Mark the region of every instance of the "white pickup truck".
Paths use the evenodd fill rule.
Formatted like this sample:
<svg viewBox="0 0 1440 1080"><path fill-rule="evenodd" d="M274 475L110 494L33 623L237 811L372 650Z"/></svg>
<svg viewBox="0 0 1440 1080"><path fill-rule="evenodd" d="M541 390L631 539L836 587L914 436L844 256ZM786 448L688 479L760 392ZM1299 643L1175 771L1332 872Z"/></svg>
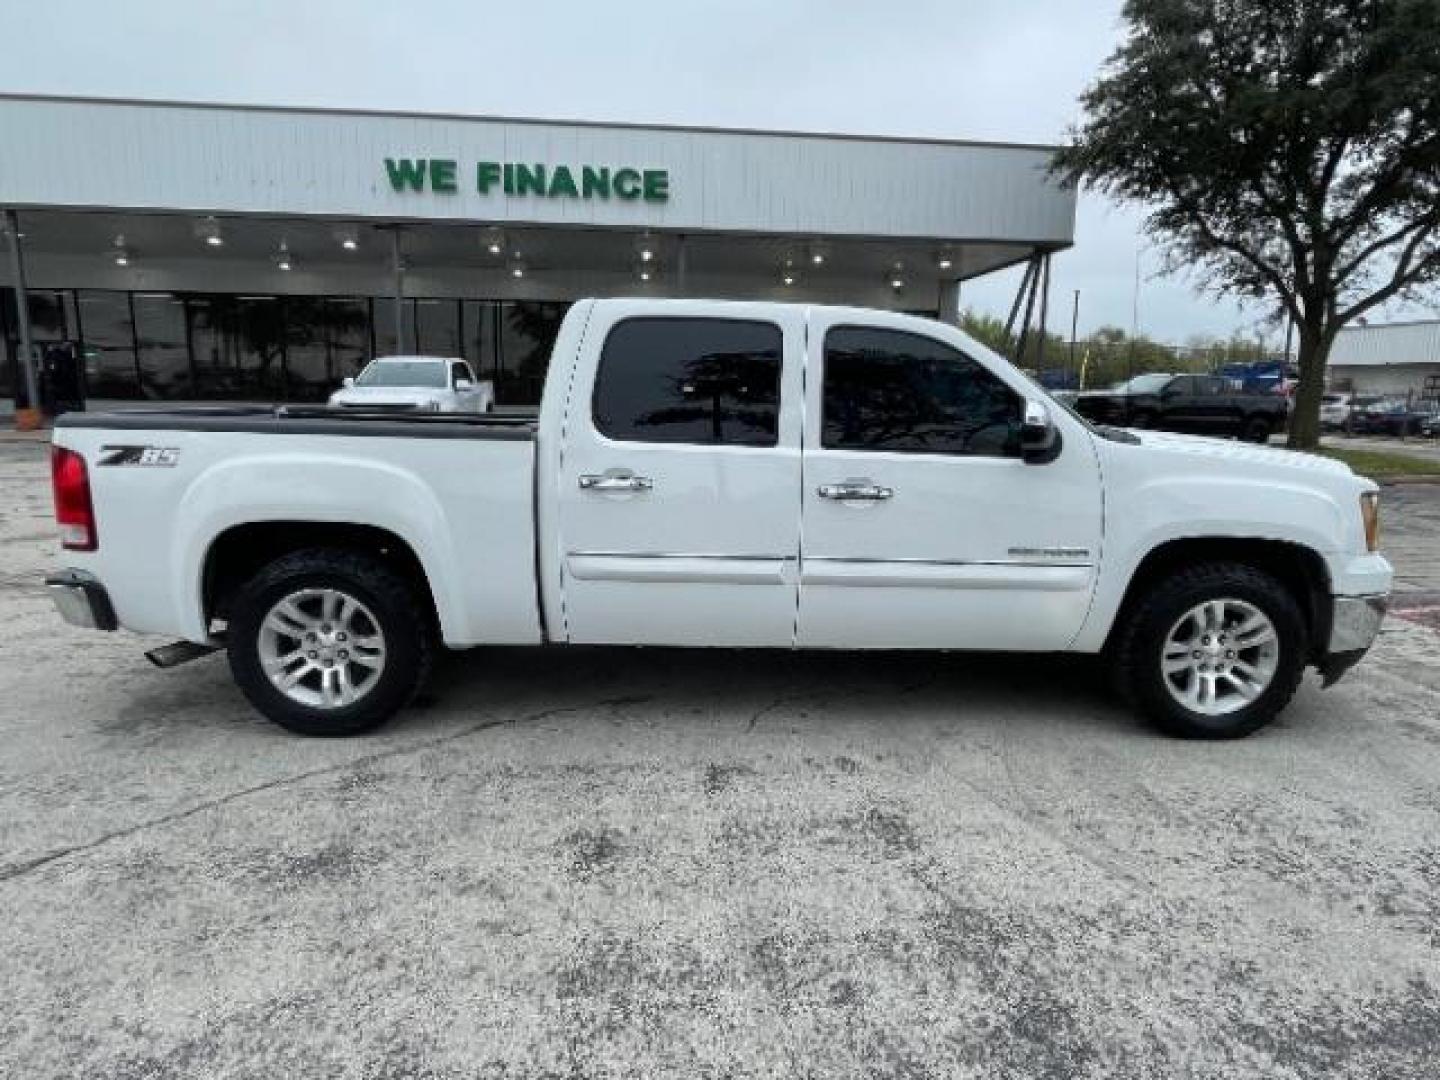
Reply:
<svg viewBox="0 0 1440 1080"><path fill-rule="evenodd" d="M576 302L559 332L537 417L406 415L295 408L68 414L57 423L52 454L57 516L68 567L48 579L61 614L76 624L180 637L151 656L163 665L225 647L237 684L262 713L295 732L331 735L366 731L396 713L422 685L434 650L494 643L1074 652L1105 655L1128 699L1171 732L1226 738L1251 733L1285 707L1308 665L1330 683L1367 652L1382 618L1393 572L1378 548L1378 489L1342 465L1318 457L1203 438L1093 427L1053 401L1016 369L956 328L878 311L774 303L622 299Z"/></svg>

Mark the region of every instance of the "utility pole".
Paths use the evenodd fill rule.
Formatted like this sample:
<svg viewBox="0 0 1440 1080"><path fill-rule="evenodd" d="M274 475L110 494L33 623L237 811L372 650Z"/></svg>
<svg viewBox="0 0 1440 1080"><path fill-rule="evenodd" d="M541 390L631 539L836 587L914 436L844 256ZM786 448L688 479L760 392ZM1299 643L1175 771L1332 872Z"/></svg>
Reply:
<svg viewBox="0 0 1440 1080"><path fill-rule="evenodd" d="M4 229L10 240L12 270L18 326L20 355L19 362L23 376L29 409L38 415L41 409L32 345L32 336L29 316L21 233L15 211L7 209L4 213Z"/></svg>
<svg viewBox="0 0 1440 1080"><path fill-rule="evenodd" d="M1077 342L1078 315L1080 291L1077 287L1073 292L1072 315L1072 330L1069 353L1069 367L1073 373L1075 369L1075 355Z"/></svg>

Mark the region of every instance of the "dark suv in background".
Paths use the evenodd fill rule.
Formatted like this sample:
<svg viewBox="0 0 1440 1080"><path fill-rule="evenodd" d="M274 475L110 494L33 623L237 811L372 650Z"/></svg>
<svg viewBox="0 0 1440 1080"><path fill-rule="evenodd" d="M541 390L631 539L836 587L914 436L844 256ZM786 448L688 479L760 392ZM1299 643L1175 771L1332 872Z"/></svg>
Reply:
<svg viewBox="0 0 1440 1080"><path fill-rule="evenodd" d="M1232 436L1261 444L1284 427L1289 406L1282 394L1249 392L1235 387L1230 380L1219 376L1151 373L1137 376L1108 390L1083 392L1074 397L1074 409L1090 421L1121 427L1146 428L1215 436Z"/></svg>

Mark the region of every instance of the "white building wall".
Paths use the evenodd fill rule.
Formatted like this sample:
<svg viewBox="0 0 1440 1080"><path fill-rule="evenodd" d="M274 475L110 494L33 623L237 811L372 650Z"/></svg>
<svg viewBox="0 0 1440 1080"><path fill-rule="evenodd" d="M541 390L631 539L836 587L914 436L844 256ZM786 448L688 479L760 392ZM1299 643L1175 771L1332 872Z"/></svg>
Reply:
<svg viewBox="0 0 1440 1080"><path fill-rule="evenodd" d="M1073 237L1075 195L1048 177L1049 149L1035 147L447 117L0 96L0 206L176 210L225 214L310 215L363 219L505 222L776 234L911 237L1069 244ZM666 169L670 196L663 202L479 194L473 179L479 160ZM384 164L386 157L445 158L458 162L457 193L393 191Z"/></svg>

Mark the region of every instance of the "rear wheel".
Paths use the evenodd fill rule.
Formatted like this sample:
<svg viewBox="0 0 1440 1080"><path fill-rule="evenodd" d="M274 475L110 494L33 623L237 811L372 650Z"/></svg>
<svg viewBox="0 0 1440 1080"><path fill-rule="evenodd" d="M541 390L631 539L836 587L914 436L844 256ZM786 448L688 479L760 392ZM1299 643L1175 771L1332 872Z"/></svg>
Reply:
<svg viewBox="0 0 1440 1080"><path fill-rule="evenodd" d="M251 703L268 718L291 731L307 735L330 736L357 734L379 726L409 701L424 682L432 657L430 624L409 582L380 560L352 551L318 549L289 554L261 569L232 599L228 632L229 657L234 678Z"/></svg>
<svg viewBox="0 0 1440 1080"><path fill-rule="evenodd" d="M1268 442L1272 432L1272 424L1266 417L1253 417L1246 421L1242 430L1242 437L1245 441L1262 444Z"/></svg>
<svg viewBox="0 0 1440 1080"><path fill-rule="evenodd" d="M1285 586L1268 574L1243 564L1211 563L1180 571L1154 585L1126 614L1112 658L1119 687L1150 719L1174 734L1196 738L1234 738L1250 734L1272 720L1289 702L1302 678L1307 648L1307 628L1298 604Z"/></svg>

